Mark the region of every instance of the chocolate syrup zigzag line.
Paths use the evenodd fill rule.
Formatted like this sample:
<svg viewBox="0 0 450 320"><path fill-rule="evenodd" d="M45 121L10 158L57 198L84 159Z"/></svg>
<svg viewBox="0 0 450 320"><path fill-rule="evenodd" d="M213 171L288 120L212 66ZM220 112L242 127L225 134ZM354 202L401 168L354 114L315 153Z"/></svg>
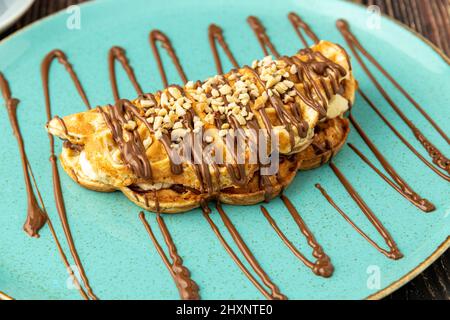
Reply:
<svg viewBox="0 0 450 320"><path fill-rule="evenodd" d="M98 299L96 295L93 292L78 254L73 238L69 224L63 196L57 163L57 158L55 154L54 137L50 134L48 134L50 147L50 159L52 170L52 176L54 192L54 196L58 213L60 218L66 239L68 243L71 254L79 271L83 283L90 298L95 300ZM69 74L80 96L86 105L87 109L91 108L84 90L79 80L67 58L64 52L60 50L54 50L46 55L41 65L41 74L44 94L47 118L47 121L50 121L52 117L51 108L51 103L49 85L49 73L51 65L54 60L58 61L65 69Z"/></svg>
<svg viewBox="0 0 450 320"><path fill-rule="evenodd" d="M19 104L19 100L12 97L9 84L5 77L0 72L0 90L3 96L11 126L18 145L26 190L27 196L27 215L26 220L23 226L24 231L30 236L37 238L39 237L39 232L45 224L47 220L47 214L42 210L37 201L35 193L33 189L30 177L30 172L31 168L29 164L27 155L26 153L24 140L22 135L17 117L17 108Z"/></svg>
<svg viewBox="0 0 450 320"><path fill-rule="evenodd" d="M157 222L169 250L169 254L172 261L171 263L154 234L152 229L143 212L139 214L140 221L141 220L157 251L171 275L178 289L181 299L186 300L196 300L200 299L199 291L199 287L191 277L190 271L184 266L182 258L178 254L176 246L164 221L160 214L157 214Z"/></svg>
<svg viewBox="0 0 450 320"><path fill-rule="evenodd" d="M392 97L387 92L378 81L374 75L369 69L359 53L359 52L367 58L369 62L373 64L413 105L426 119L446 141L446 142L450 144L450 140L443 131L425 111L406 91L378 62L362 45L351 31L347 21L341 19L337 21L336 25L355 57L366 74L387 102L402 120L410 129L416 138L422 145L432 159L433 163L446 172L450 174L450 160L440 151L431 142L416 126L405 114L394 101Z"/></svg>
<svg viewBox="0 0 450 320"><path fill-rule="evenodd" d="M394 260L402 259L403 255L398 248L397 245L387 229L384 226L374 213L368 206L344 175L332 161L330 164L331 169L342 184L348 193L364 214L369 221L375 228L382 237L390 249L390 251L383 249L377 245L360 230L348 217L342 210L338 209L338 206L330 202L341 215L368 241L378 250L387 257ZM325 190L320 188L320 184L316 186L329 201L332 198L326 197L326 193L321 191Z"/></svg>

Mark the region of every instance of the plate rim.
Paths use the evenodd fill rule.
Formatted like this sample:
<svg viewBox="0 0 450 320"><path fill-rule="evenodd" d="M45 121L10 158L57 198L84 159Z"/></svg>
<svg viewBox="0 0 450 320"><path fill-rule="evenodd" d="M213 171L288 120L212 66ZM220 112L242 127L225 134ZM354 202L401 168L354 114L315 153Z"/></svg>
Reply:
<svg viewBox="0 0 450 320"><path fill-rule="evenodd" d="M27 0L30 1L17 12L13 15L6 19L4 23L1 25L0 26L0 32L2 32L6 30L7 29L24 15L31 7L35 2L35 0Z"/></svg>
<svg viewBox="0 0 450 320"><path fill-rule="evenodd" d="M407 284L415 278L433 263L450 248L450 234L432 253L415 267L398 279L394 281L382 289L364 298L363 300L380 300ZM404 23L384 13L380 13L382 17L394 23L401 28L409 32L429 47L443 59L443 61L450 65L450 57L446 55L444 51L422 35ZM5 37L4 39L0 40L0 46L14 37L54 17L63 13L68 8L64 8L35 21ZM365 10L368 8L360 3L356 3L349 0L340 0L344 3ZM0 290L0 300L16 300L4 292ZM75 4L78 6L87 6L100 2L90 0L80 4ZM30 6L36 1L32 0Z"/></svg>

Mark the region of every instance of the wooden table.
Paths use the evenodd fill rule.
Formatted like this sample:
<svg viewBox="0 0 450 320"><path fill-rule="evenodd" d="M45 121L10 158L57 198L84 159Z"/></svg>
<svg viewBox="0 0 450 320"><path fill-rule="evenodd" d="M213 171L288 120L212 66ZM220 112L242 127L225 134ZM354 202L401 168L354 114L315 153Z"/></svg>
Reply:
<svg viewBox="0 0 450 320"><path fill-rule="evenodd" d="M450 57L450 0L354 0L352 1L366 5L377 5L386 14L397 19L424 36L431 41ZM441 299L450 300L450 249L445 254L419 276L415 279L388 297L387 299L399 299L403 300L426 299ZM37 0L29 12L11 28L2 34L0 34L0 40L4 37L32 22L51 13L65 8L70 5L84 2L89 0Z"/></svg>

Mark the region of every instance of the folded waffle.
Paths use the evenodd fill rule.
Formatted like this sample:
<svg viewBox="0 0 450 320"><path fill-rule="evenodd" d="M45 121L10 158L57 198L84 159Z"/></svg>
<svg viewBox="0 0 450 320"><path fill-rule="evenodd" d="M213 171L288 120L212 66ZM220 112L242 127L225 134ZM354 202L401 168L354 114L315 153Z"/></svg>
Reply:
<svg viewBox="0 0 450 320"><path fill-rule="evenodd" d="M168 213L184 212L199 206L204 200L216 199L229 204L248 205L272 199L291 183L298 169L309 169L324 163L341 148L347 137L349 126L343 115L353 103L356 86L348 56L340 46L323 41L313 47L301 50L298 54L277 60L267 57L246 67L210 78L203 82L189 82L183 87L173 85L154 94L146 94L132 101L120 100L114 104L61 118L55 117L46 126L48 132L65 140L60 158L63 169L80 185L93 190L107 192L120 190L132 201L146 210ZM280 155L277 171L267 174L269 163L262 163L263 156L274 155L276 149ZM266 146L265 154L260 155L259 147L264 142ZM188 147L192 146L191 158L184 156ZM243 151L237 155L236 149Z"/></svg>

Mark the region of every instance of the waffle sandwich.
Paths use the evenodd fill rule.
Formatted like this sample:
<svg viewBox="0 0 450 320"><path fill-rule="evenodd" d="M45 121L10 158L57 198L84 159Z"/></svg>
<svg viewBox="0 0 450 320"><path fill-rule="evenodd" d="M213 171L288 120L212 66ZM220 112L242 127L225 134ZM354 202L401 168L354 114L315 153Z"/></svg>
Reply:
<svg viewBox="0 0 450 320"><path fill-rule="evenodd" d="M248 66L212 77L203 82L189 82L183 87L173 85L154 94L145 94L132 101L120 100L114 104L52 120L45 126L48 132L64 140L60 161L64 169L71 178L84 187L101 192L121 191L132 201L146 210L167 213L185 212L201 205L202 201L216 199L224 203L238 205L250 205L276 197L290 184L298 170L306 170L322 165L343 146L349 131L348 121L343 116L353 103L357 83L353 77L349 57L340 46L323 41L313 47L301 50L297 55L276 60L267 57ZM277 160L276 173L269 170L276 150ZM266 147L262 153L259 147L263 143Z"/></svg>

